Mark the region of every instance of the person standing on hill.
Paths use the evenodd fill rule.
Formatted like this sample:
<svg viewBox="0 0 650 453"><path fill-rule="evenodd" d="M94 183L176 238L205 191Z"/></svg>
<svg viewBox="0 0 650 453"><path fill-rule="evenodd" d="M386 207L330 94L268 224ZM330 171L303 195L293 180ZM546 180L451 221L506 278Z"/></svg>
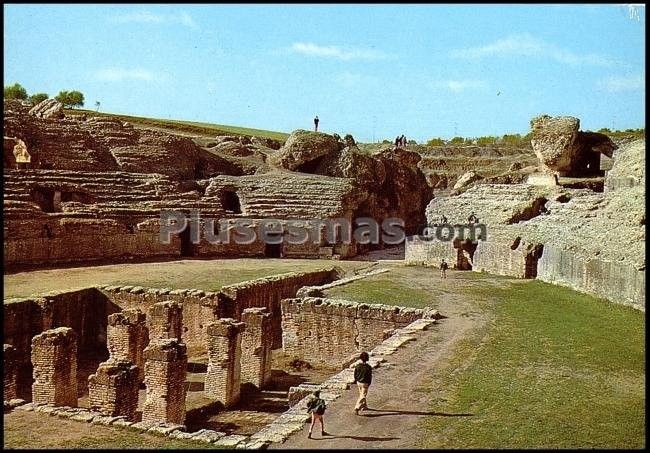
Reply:
<svg viewBox="0 0 650 453"><path fill-rule="evenodd" d="M364 351L360 355L361 363L357 364L354 370L354 379L359 391L359 396L354 411L357 416L360 410L368 408L367 403L367 393L372 381L372 367L367 363L369 359L368 353Z"/></svg>
<svg viewBox="0 0 650 453"><path fill-rule="evenodd" d="M318 130L319 120L318 116L315 116L314 120L315 132L319 131Z"/></svg>
<svg viewBox="0 0 650 453"><path fill-rule="evenodd" d="M402 134L401 139L400 137L401 145L404 148L406 148L407 144L407 140L404 134Z"/></svg>

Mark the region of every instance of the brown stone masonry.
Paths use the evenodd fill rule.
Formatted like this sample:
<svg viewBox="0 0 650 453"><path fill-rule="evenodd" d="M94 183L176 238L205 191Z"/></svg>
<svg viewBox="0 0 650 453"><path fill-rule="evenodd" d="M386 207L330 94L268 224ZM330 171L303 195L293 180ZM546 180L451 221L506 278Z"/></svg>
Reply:
<svg viewBox="0 0 650 453"><path fill-rule="evenodd" d="M245 328L245 324L230 318L224 318L207 325L208 343L208 366L205 381L205 396L221 401L227 408L238 402L240 394L241 358L241 334Z"/></svg>
<svg viewBox="0 0 650 453"><path fill-rule="evenodd" d="M34 337L32 341L32 358L34 382L32 388L32 401L36 403L53 404L57 406L77 406L77 336L71 328L62 327L46 331Z"/></svg>
<svg viewBox="0 0 650 453"><path fill-rule="evenodd" d="M89 395L90 409L97 411L109 416L124 416L129 420L135 421L135 414L138 404L138 391L139 387L138 368L129 361L110 360L100 364L95 374L89 376Z"/></svg>
<svg viewBox="0 0 650 453"><path fill-rule="evenodd" d="M107 339L107 343L111 361L129 361L138 368L138 382L143 382L144 378L144 350L149 342L148 329L146 323L146 316L140 309L129 309L108 316Z"/></svg>
<svg viewBox="0 0 650 453"><path fill-rule="evenodd" d="M16 371L17 371L16 352L14 346L5 343L3 346L3 398L5 402L17 398L16 385L17 376Z"/></svg>
<svg viewBox="0 0 650 453"><path fill-rule="evenodd" d="M242 335L241 348L242 348L241 369L241 383L251 383L259 388L263 388L270 383L271 377L271 353L273 342L273 333L272 329L271 316L267 309L263 308L251 308L243 310L242 319L246 327Z"/></svg>
<svg viewBox="0 0 650 453"><path fill-rule="evenodd" d="M145 351L145 374L146 396L142 413L142 421L183 424L185 417L186 378L187 358L186 346L175 339L164 339L150 342Z"/></svg>
<svg viewBox="0 0 650 453"><path fill-rule="evenodd" d="M182 336L183 324L183 319L182 304L174 301L164 301L153 305L150 311L149 336L151 341L166 339L176 339L180 340Z"/></svg>

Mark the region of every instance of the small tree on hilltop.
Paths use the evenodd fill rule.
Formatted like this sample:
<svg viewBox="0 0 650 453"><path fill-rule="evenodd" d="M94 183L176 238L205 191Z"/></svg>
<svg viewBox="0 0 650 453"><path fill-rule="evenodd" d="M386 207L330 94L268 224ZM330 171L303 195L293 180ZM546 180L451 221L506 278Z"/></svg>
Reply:
<svg viewBox="0 0 650 453"><path fill-rule="evenodd" d="M70 108L78 107L82 107L84 104L84 96L81 92L77 91L62 91L54 98L60 102L66 107L72 107Z"/></svg>
<svg viewBox="0 0 650 453"><path fill-rule="evenodd" d="M433 138L427 142L426 145L429 146L441 146L445 145L445 141L440 138Z"/></svg>
<svg viewBox="0 0 650 453"><path fill-rule="evenodd" d="M30 96L29 99L32 104L36 105L48 99L49 97L47 93L37 93Z"/></svg>
<svg viewBox="0 0 650 453"><path fill-rule="evenodd" d="M458 145L463 144L465 143L465 139L462 137L453 137L450 142L451 144Z"/></svg>
<svg viewBox="0 0 650 453"><path fill-rule="evenodd" d="M26 100L28 97L27 92L24 87L23 87L18 83L13 84L15 85L9 86L4 86L4 99L11 99Z"/></svg>

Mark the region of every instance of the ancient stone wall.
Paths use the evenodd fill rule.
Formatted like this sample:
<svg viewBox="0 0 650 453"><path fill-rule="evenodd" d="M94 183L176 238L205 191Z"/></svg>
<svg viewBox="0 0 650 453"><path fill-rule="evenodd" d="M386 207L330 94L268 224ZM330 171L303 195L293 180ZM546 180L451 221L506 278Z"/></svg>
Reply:
<svg viewBox="0 0 650 453"><path fill-rule="evenodd" d="M77 403L77 336L71 328L64 327L48 330L32 338L32 358L34 382L32 386L32 402L37 403L53 404L57 406L70 406L75 407Z"/></svg>
<svg viewBox="0 0 650 453"><path fill-rule="evenodd" d="M7 344L3 344L3 398L5 402L17 398L17 369L16 352L14 346Z"/></svg>
<svg viewBox="0 0 650 453"><path fill-rule="evenodd" d="M100 364L95 374L89 375L89 399L90 409L109 416L124 416L129 420L135 420L135 414L138 405L139 375L138 367L131 362L112 358L108 361Z"/></svg>
<svg viewBox="0 0 650 453"><path fill-rule="evenodd" d="M207 328L208 340L208 365L205 380L205 395L222 402L224 406L229 407L237 403L240 398L241 372L242 351L241 344L241 335L245 328L245 324L230 318L224 318L209 324Z"/></svg>
<svg viewBox="0 0 650 453"><path fill-rule="evenodd" d="M110 303L105 296L94 288L52 293L35 298L26 298L5 300L3 306L3 327L4 341L15 348L15 359L17 363L18 383L17 393L20 398L28 399L31 394L32 371L31 354L32 338L45 330L61 327L71 327L76 333L78 351L81 356L107 356L106 339L107 313L111 310Z"/></svg>
<svg viewBox="0 0 650 453"><path fill-rule="evenodd" d="M144 350L149 342L149 331L146 322L146 316L140 309L127 309L120 312L108 316L107 340L108 349L110 356L110 360L119 362L124 361L129 361L137 367L138 375L137 374L138 382L143 382L144 378Z"/></svg>
<svg viewBox="0 0 650 453"><path fill-rule="evenodd" d="M274 335L273 348L278 349L282 344L281 324L282 320L280 304L281 299L295 296L298 289L304 286L316 286L331 282L338 277L338 272L333 268L316 271L299 273L289 273L266 277L223 287L219 294L219 301L226 306L230 305L233 309L226 315L241 320L241 314L245 308L260 307L267 308L271 314Z"/></svg>
<svg viewBox="0 0 650 453"><path fill-rule="evenodd" d="M219 302L217 293L193 289L148 288L129 285L125 286L105 285L99 289L115 305L123 309L139 309L149 316L153 304L169 300L182 304L182 337L188 349L188 354L205 353L207 340L205 329L208 323L221 317L226 317L226 308Z"/></svg>
<svg viewBox="0 0 650 453"><path fill-rule="evenodd" d="M424 310L380 305L360 304L343 300L306 297L302 298L286 299L282 300L282 325L283 349L286 354L305 360L312 364L331 366L340 365L347 361L352 354L369 350L383 341L387 331L404 326L426 315Z"/></svg>
<svg viewBox="0 0 650 453"><path fill-rule="evenodd" d="M150 341L154 341L168 339L176 339L180 340L182 336L183 316L183 305L175 301L164 301L153 304L149 312L149 333Z"/></svg>
<svg viewBox="0 0 650 453"><path fill-rule="evenodd" d="M411 236L407 238L405 245L405 261L409 264L425 264L438 266L443 258L449 265L452 269L457 261L457 249L455 249L453 243L440 241L434 239L430 240L424 239L417 236Z"/></svg>
<svg viewBox="0 0 650 453"><path fill-rule="evenodd" d="M535 278L537 274L537 268L538 260L542 252L542 245L527 243L520 238L516 238L513 242L506 242L480 241L477 246L472 259L472 270L477 271L483 271L499 275L511 276L519 278Z"/></svg>
<svg viewBox="0 0 650 453"><path fill-rule="evenodd" d="M151 341L145 351L145 374L146 396L142 413L142 421L183 424L185 417L185 412L187 353L185 345L176 339Z"/></svg>
<svg viewBox="0 0 650 453"><path fill-rule="evenodd" d="M608 261L585 257L568 250L564 250L553 245L546 244L539 260L537 279L551 283L560 284L604 298L645 310L645 271L617 262Z"/></svg>
<svg viewBox="0 0 650 453"><path fill-rule="evenodd" d="M245 329L242 335L241 346L242 351L241 362L241 383L250 383L261 389L265 387L270 383L271 377L271 369L272 361L271 354L273 343L273 329L271 316L266 308L251 308L243 310L241 318L245 325Z"/></svg>

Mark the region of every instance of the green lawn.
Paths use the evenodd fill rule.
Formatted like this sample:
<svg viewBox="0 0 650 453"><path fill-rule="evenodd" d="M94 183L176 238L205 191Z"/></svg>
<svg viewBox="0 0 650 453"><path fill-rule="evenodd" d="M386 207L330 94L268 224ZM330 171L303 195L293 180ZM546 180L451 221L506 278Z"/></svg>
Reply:
<svg viewBox="0 0 650 453"><path fill-rule="evenodd" d="M643 448L645 444L645 410L644 313L578 293L566 288L535 281L521 281L503 288L477 289L475 297L491 299L495 317L485 330L466 340L456 353L456 363L439 372L442 379L442 392L438 387L432 409L438 412L457 413L472 413L473 417L433 417L422 424L426 433L420 447L436 448Z"/></svg>
<svg viewBox="0 0 650 453"><path fill-rule="evenodd" d="M137 124L168 129L174 131L192 133L199 135L207 135L211 136L226 135L239 135L264 137L278 140L283 142L290 135L286 133L250 128L208 123L166 119L162 119L142 117L120 114L107 113L81 109L65 109L66 115L78 115L85 114L91 116L107 116L111 117L132 123Z"/></svg>

